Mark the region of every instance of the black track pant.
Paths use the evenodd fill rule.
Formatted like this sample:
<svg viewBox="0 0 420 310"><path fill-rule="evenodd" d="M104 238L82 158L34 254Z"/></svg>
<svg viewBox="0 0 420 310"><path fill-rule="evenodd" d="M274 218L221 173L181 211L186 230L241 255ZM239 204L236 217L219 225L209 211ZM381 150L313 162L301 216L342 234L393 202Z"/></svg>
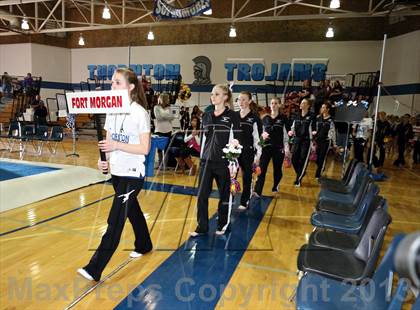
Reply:
<svg viewBox="0 0 420 310"><path fill-rule="evenodd" d="M310 140L308 139L295 140L295 144L293 146L292 164L294 169L296 173L296 182L300 183L305 173L306 173L306 169L308 164L310 151Z"/></svg>
<svg viewBox="0 0 420 310"><path fill-rule="evenodd" d="M416 164L420 164L420 141L415 141L413 153L413 163Z"/></svg>
<svg viewBox="0 0 420 310"><path fill-rule="evenodd" d="M94 254L89 263L84 269L98 282L104 269L118 246L127 216L132 224L135 236L135 251L143 254L152 250L152 245L146 221L137 199L137 196L143 187L144 179L140 179L121 177L113 175L112 181L115 192L113 203L107 220L108 226L106 231L102 238L101 242Z"/></svg>
<svg viewBox="0 0 420 310"><path fill-rule="evenodd" d="M376 168L383 167L385 159L385 149L384 144L380 144L376 143L374 147L374 155L372 160L373 164ZM376 156L377 148L379 148L379 158ZM370 155L370 152L369 153Z"/></svg>
<svg viewBox="0 0 420 310"><path fill-rule="evenodd" d="M219 162L202 160L200 164L201 165L200 170L198 195L197 206L197 218L198 226L195 232L204 233L208 232L208 201L212 188L213 180L215 179L219 191L218 220L218 230L227 229L227 226L230 222L229 198L230 192L230 176L227 164L226 162Z"/></svg>
<svg viewBox="0 0 420 310"><path fill-rule="evenodd" d="M271 159L273 160L273 174L274 178L273 183L273 190L277 191L277 188L281 180L283 173L284 149L279 147L267 146L263 148L261 157L260 162L261 173L258 177L255 187L255 193L261 196L264 185L268 166Z"/></svg>
<svg viewBox="0 0 420 310"><path fill-rule="evenodd" d="M252 177L252 168L254 160L255 153L253 148L244 148L243 152L239 158L239 164L241 168L242 174L242 178L243 180L241 200L240 204L246 207L248 204L250 197Z"/></svg>
<svg viewBox="0 0 420 310"><path fill-rule="evenodd" d="M330 140L325 140L321 141L317 141L317 147L316 151L317 157L316 161L317 165L317 168L315 176L316 178L320 178L322 173L323 173L327 157L331 142Z"/></svg>
<svg viewBox="0 0 420 310"><path fill-rule="evenodd" d="M366 140L362 138L358 138L354 139L354 156L356 160L360 162L364 162L364 152L365 148Z"/></svg>
<svg viewBox="0 0 420 310"><path fill-rule="evenodd" d="M405 146L405 140L404 142L398 143L398 157L396 161L394 161L394 165L398 165L400 164L405 165L405 158L404 156L406 144Z"/></svg>

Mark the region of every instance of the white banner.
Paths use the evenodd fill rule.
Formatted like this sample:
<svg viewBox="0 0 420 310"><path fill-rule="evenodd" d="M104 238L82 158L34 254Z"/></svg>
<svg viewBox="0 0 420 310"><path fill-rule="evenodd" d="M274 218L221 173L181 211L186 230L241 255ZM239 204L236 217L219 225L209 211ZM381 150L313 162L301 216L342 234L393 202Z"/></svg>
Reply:
<svg viewBox="0 0 420 310"><path fill-rule="evenodd" d="M127 90L110 90L108 91L100 91L82 92L66 93L68 109L70 114L87 114L130 113L130 102Z"/></svg>

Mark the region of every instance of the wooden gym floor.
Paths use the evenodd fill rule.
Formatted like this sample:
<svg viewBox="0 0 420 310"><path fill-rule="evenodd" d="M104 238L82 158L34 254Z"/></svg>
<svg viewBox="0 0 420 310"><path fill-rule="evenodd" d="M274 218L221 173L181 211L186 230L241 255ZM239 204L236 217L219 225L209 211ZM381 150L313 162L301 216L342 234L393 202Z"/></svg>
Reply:
<svg viewBox="0 0 420 310"><path fill-rule="evenodd" d="M198 181L196 176L181 176L169 171L148 180L150 189L142 191L139 196L140 205L145 213L155 250L151 253L132 261L127 259L133 243L131 224L126 225L119 247L103 273L103 278L112 275L74 305L74 309L124 309L128 308L153 309L172 308L159 303L159 296L145 296L140 304L137 297L130 300L130 292L143 283L151 283L156 277L157 292L165 296L172 293L167 291L163 282L169 280L179 283L177 272L184 267L183 274L195 276L181 281L188 292L180 290L181 298L191 298L182 308L201 309L294 309L294 303L287 301L297 283L296 262L298 250L306 241L306 237L312 230L309 220L320 189L313 177L315 164L311 162L301 188L293 188L294 173L292 168L285 168L279 192L276 196L271 195L272 181L271 165L266 181L263 204L252 217L253 221L247 222L247 214L237 215L237 224L243 225L234 237L245 241L243 249L229 250L230 240L221 241L211 237L212 245L200 253L196 248L204 244L188 242L188 231L195 229L196 197L191 194L191 188L196 187ZM76 270L88 262L104 231L113 192L112 185L96 184L15 209L0 213L0 309L64 309L93 285L76 274ZM387 232L384 249L396 233L420 230L420 171L412 168L394 168L387 159L385 171L390 179L380 183L380 194L388 200L389 208L393 221ZM46 151L42 157L27 155L23 159L30 161L69 164L96 168L98 152L94 141L79 141L77 147L80 158L66 157L62 152L52 157ZM338 177L341 166L331 159L327 163L326 175ZM217 248L223 242L214 261L208 262L213 248ZM217 201L214 197L210 201L210 216L215 213ZM181 259L175 264L174 255L181 249L180 257L188 255L185 261ZM0 157L17 159L19 155L3 152ZM71 143L67 140L64 146L68 153L71 149ZM200 258L203 265L198 266L193 263ZM188 244L194 247L187 251ZM177 309L181 308L172 304Z"/></svg>

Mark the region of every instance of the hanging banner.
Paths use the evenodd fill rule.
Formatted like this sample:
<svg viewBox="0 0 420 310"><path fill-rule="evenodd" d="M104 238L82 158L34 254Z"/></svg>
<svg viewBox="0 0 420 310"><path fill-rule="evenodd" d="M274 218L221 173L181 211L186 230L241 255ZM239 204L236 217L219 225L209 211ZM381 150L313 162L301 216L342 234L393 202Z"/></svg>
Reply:
<svg viewBox="0 0 420 310"><path fill-rule="evenodd" d="M153 12L155 16L158 16L162 18L171 19L186 19L194 17L192 16L200 15L211 8L210 0L197 0L193 1L187 6L183 8L177 8L168 3L168 0L155 0L155 4Z"/></svg>
<svg viewBox="0 0 420 310"><path fill-rule="evenodd" d="M70 114L82 114L86 113L89 114L130 113L130 102L127 90L111 90L109 91L100 91L82 92L66 93L66 96L68 108Z"/></svg>

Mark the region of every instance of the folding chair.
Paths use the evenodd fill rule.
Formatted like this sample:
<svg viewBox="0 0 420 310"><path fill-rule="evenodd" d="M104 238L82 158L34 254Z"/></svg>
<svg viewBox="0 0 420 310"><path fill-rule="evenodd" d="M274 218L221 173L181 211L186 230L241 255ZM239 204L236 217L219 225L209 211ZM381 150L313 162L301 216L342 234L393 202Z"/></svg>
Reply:
<svg viewBox="0 0 420 310"><path fill-rule="evenodd" d="M48 126L44 125L39 125L36 130L36 132L33 138L33 145L36 150L37 155L42 155L42 152L44 144L48 142Z"/></svg>
<svg viewBox="0 0 420 310"><path fill-rule="evenodd" d="M58 144L60 143L63 149L63 150L65 154L65 150L62 141L63 143L63 127L61 126L53 126L51 132L50 136L47 141L47 146L49 150L52 154L56 154ZM53 142L54 146L52 147L51 145Z"/></svg>

